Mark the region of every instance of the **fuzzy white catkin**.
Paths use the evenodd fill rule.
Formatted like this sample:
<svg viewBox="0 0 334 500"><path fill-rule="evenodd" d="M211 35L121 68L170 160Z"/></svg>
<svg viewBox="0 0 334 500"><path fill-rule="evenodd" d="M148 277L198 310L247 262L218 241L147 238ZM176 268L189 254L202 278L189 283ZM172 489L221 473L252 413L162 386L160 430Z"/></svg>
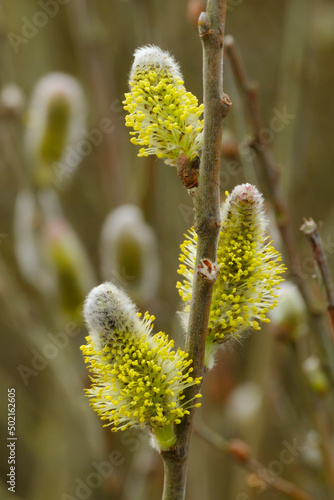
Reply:
<svg viewBox="0 0 334 500"><path fill-rule="evenodd" d="M89 290L93 287L96 282L94 272L85 248L73 227L62 217L53 217L46 221L43 230L43 242L49 266L55 270L58 292L63 303L70 309L76 305L79 306Z"/></svg>
<svg viewBox="0 0 334 500"><path fill-rule="evenodd" d="M114 331L122 331L125 329L134 332L142 331L142 327L138 317L136 307L125 292L112 283L106 282L92 289L86 299L84 306L84 317L93 342L96 350L102 349L106 343L110 341Z"/></svg>
<svg viewBox="0 0 334 500"><path fill-rule="evenodd" d="M50 293L54 288L54 271L48 266L43 243L43 219L52 215L61 214L61 209L53 193L49 191L43 191L38 194L38 205L33 194L29 190L25 190L18 193L15 204L13 228L14 236L14 247L18 266L23 277L38 290L44 293Z"/></svg>
<svg viewBox="0 0 334 500"><path fill-rule="evenodd" d="M175 79L182 79L182 76L179 65L175 60L173 56L168 52L161 49L160 47L152 45L147 45L136 49L134 55L134 59L131 70L129 80L132 80L138 68L141 70L147 69L148 67L152 66L156 68L165 68L169 70Z"/></svg>
<svg viewBox="0 0 334 500"><path fill-rule="evenodd" d="M18 266L23 277L40 292L55 296L66 292L59 278L65 263L66 280L70 276L74 279L83 299L87 293L96 282L93 270L85 250L75 231L65 220L56 194L54 190L40 190L37 195L37 201L31 191L23 191L18 194L16 201L14 213L14 245Z"/></svg>
<svg viewBox="0 0 334 500"><path fill-rule="evenodd" d="M189 409L194 406L199 407L200 403L194 401L201 397L199 393L192 399L187 401L182 393L186 388L199 383L201 379L192 377L192 360L180 349L172 351L174 343L162 332L153 335L153 322L155 318L146 312L144 316L137 312L136 307L124 291L114 284L107 282L96 287L89 293L84 306L84 315L89 333L87 344L81 347L86 360L90 365L92 386L86 392L94 409L114 432L127 429L133 426L142 428L148 426L155 437L155 444L158 450L167 450L175 443L174 424L180 424L182 417L189 413Z"/></svg>
<svg viewBox="0 0 334 500"><path fill-rule="evenodd" d="M236 426L238 430L243 430L252 426L258 417L262 407L263 399L263 393L260 385L253 382L246 382L241 384L232 392L227 401L225 410L227 418L231 422L233 426Z"/></svg>
<svg viewBox="0 0 334 500"><path fill-rule="evenodd" d="M304 445L301 454L304 460L308 466L315 470L320 472L323 468L324 464L323 463L323 456L321 450L322 440L319 434L314 430L308 432L304 441Z"/></svg>
<svg viewBox="0 0 334 500"><path fill-rule="evenodd" d="M13 83L10 83L3 86L1 90L0 97L1 112L4 114L20 115L25 107L25 97L23 92L21 88L17 84Z"/></svg>
<svg viewBox="0 0 334 500"><path fill-rule="evenodd" d="M271 310L269 315L273 324L288 329L289 333L295 338L305 333L307 321L307 313L304 301L297 287L293 282L285 281L280 285L280 289L278 291L279 298L277 307L275 309Z"/></svg>
<svg viewBox="0 0 334 500"><path fill-rule="evenodd" d="M66 139L61 157L54 163L66 164L66 156L70 148L74 148L83 137L83 133L86 122L86 100L81 85L77 79L67 74L59 72L55 72L42 77L35 86L28 110L25 137L25 148L33 170L36 169L41 161L40 156L40 149L48 124L48 113L50 104L53 99L62 98L68 105L69 116L67 126ZM67 175L72 174L81 161L80 155L71 155L71 164L67 166L65 174ZM53 165L55 172L52 174L56 175L56 165Z"/></svg>
<svg viewBox="0 0 334 500"><path fill-rule="evenodd" d="M136 302L143 302L151 300L156 295L159 283L160 269L156 237L152 229L144 220L141 210L134 205L122 205L109 214L103 225L101 233L100 251L101 265L101 272L103 279L110 280L118 282L127 289L128 292ZM137 248L140 265L140 277L127 275L127 270L120 267L120 253L122 250L122 239L129 238Z"/></svg>

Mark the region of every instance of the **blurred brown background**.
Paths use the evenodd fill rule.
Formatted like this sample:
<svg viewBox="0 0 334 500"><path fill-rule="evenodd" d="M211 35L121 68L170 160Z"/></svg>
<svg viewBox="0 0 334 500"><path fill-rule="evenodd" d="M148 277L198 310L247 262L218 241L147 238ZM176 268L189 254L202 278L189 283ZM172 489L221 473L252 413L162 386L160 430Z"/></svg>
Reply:
<svg viewBox="0 0 334 500"><path fill-rule="evenodd" d="M183 341L175 311L180 307L176 288L179 246L192 222L192 202L174 170L154 158L137 158L137 148L130 143L121 104L134 51L139 45L156 44L174 54L181 66L186 88L202 99L202 53L195 23L206 3L199 0L39 0L0 1L0 81L1 103L0 140L0 242L1 348L0 361L1 499L13 498L7 490L7 387L16 388L16 498L30 500L84 499L155 500L161 498L163 474L161 458L149 448L144 433L110 434L91 410L82 390L90 381L79 349L86 333L79 310L88 289L108 278L120 282L142 309L156 316L156 328L168 332L180 346ZM334 3L330 0L229 0L226 32L233 35L241 51L250 77L258 82L264 125L269 128L272 118L280 115L284 128L270 135L269 143L282 170L281 184L289 207L294 230L303 258L303 279L314 282L314 268L308 243L298 230L305 215L324 222L323 235L330 264L334 272L333 128L334 102ZM204 403L197 418L226 437L239 437L248 442L257 457L272 474L292 480L318 500L332 498L321 453L321 437L308 410L310 395L301 390L300 370L287 344L278 343L270 326L221 354L213 371L208 374L203 387ZM72 74L82 86L86 102L86 121L78 127L86 131L86 152L81 152L78 167L60 172L55 168L47 182L36 182L36 168L27 151L28 113L36 82L53 71ZM157 249L153 258L158 259L159 284L145 295L137 292L145 269L131 267L131 252L109 277L101 270L101 228L109 213L123 204L136 204L155 234ZM194 435L192 443L188 479L188 500L246 500L258 498L273 500L280 497L224 456ZM251 136L251 128L229 64L226 60L224 88L234 103L226 122L230 148ZM249 161L247 154L236 159L225 149L222 159L222 192L244 181L255 182L262 191L257 160ZM97 145L87 138L107 120L108 128ZM298 443L290 464L280 462L281 451Z"/></svg>

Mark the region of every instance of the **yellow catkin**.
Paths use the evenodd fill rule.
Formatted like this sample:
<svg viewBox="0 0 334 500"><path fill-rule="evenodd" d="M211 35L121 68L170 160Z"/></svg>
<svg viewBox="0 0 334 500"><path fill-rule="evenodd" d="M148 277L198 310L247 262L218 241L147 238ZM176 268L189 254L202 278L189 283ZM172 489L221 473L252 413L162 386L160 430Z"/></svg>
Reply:
<svg viewBox="0 0 334 500"><path fill-rule="evenodd" d="M176 165L176 160L181 154L185 154L190 160L198 156L201 149L203 138L203 122L200 118L203 112L203 105L199 106L197 98L185 89L178 66L171 55L154 46L145 46L136 51L130 78L130 92L125 94L124 109L129 113L126 117L126 126L133 129L131 142L136 145L142 146L138 153L139 157L155 154L160 158L164 158L169 165Z"/></svg>
<svg viewBox="0 0 334 500"><path fill-rule="evenodd" d="M270 322L266 314L277 305L277 291L283 279L281 275L285 270L280 254L274 248L271 241L265 235L267 225L265 220L262 196L255 187L248 184L244 184L235 188L231 195L227 194L227 198L221 209L222 220L218 246L217 261L220 271L214 287L210 313L207 342L220 344L232 339L239 339L248 329L260 330L260 324ZM188 308L183 311L183 319L186 324L189 313L189 305L191 300L193 276L195 264L197 237L193 227L186 235L186 239L181 246L180 264L178 272L185 278L182 283L178 282L177 287L179 293Z"/></svg>
<svg viewBox="0 0 334 500"><path fill-rule="evenodd" d="M85 391L92 407L105 422L105 426L112 426L112 431L125 430L132 426L149 426L152 431L174 423L178 424L194 405L193 401L184 401L182 396L185 388L200 384L200 379L191 377L192 361L185 352L180 349L173 351L173 341L163 332L152 335L154 317L147 312L142 316L137 313L129 298L124 299L125 293L110 283L105 283L92 291L86 302L85 309L85 317L91 335L86 338L87 343L80 348L91 373L91 387Z"/></svg>

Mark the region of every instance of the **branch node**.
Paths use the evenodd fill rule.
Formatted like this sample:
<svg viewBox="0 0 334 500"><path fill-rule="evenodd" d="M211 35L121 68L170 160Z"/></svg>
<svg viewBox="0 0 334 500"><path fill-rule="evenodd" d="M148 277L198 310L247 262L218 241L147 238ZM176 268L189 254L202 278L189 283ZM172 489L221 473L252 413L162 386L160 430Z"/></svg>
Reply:
<svg viewBox="0 0 334 500"><path fill-rule="evenodd" d="M224 45L226 50L228 50L235 45L235 41L233 36L231 35L226 35L224 39Z"/></svg>
<svg viewBox="0 0 334 500"><path fill-rule="evenodd" d="M249 447L244 441L237 439L232 439L228 444L228 449L229 453L233 455L235 459L237 459L239 463L247 464L250 460L251 456L251 452Z"/></svg>
<svg viewBox="0 0 334 500"><path fill-rule="evenodd" d="M183 184L187 189L190 189L198 187L198 178L199 166L200 162L199 157L197 157L190 161L188 157L184 154L181 154L177 159L177 173Z"/></svg>
<svg viewBox="0 0 334 500"><path fill-rule="evenodd" d="M227 115L232 106L232 102L230 98L227 94L224 94L222 98L221 97L221 102L222 108L221 106L222 111L222 115L224 119Z"/></svg>
<svg viewBox="0 0 334 500"><path fill-rule="evenodd" d="M213 32L211 28L211 22L206 12L202 12L199 17L198 22L199 37L203 37L207 35L211 35Z"/></svg>
<svg viewBox="0 0 334 500"><path fill-rule="evenodd" d="M312 218L308 219L304 218L304 222L300 228L300 232L301 231L306 235L312 235L317 229L317 225L313 219Z"/></svg>
<svg viewBox="0 0 334 500"><path fill-rule="evenodd" d="M213 263L210 259L205 258L201 260L201 264L197 267L198 271L197 271L200 276L207 281L213 283L215 282L218 276L220 271L219 266L217 263Z"/></svg>

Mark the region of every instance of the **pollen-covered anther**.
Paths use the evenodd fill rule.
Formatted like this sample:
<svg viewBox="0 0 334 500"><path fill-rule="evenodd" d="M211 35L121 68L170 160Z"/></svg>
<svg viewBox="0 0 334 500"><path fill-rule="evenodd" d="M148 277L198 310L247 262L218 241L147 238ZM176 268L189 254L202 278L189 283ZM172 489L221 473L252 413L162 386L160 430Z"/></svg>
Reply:
<svg viewBox="0 0 334 500"><path fill-rule="evenodd" d="M155 438L155 446L166 450L175 443L173 424L177 424L190 408L196 405L192 402L183 400L183 391L188 387L199 384L200 378L192 378L192 360L188 359L188 354L180 349L173 351L173 342L162 332L152 335L154 317L147 312L143 316L137 313L135 306L124 292L111 283L105 283L92 290L86 301L84 311L86 322L91 335L86 338L88 344L81 348L91 371L91 386L86 392L92 407L106 423L112 427L111 431L124 430L133 426L148 427Z"/></svg>
<svg viewBox="0 0 334 500"><path fill-rule="evenodd" d="M179 67L174 58L168 53L155 46L145 46L136 50L129 81L130 91L125 94L124 109L129 113L126 117L126 126L133 128L131 142L141 147L137 156L143 157L154 154L159 158L164 158L166 163L176 166L178 157L183 154L191 161L198 156L201 150L203 138L203 122L200 118L203 113L203 105L198 105L198 99L191 93L186 91Z"/></svg>
<svg viewBox="0 0 334 500"><path fill-rule="evenodd" d="M263 204L263 198L255 186L243 184L236 187L231 194L226 193L227 198L221 209L221 228L218 241L217 262L220 271L214 284L208 327L205 358L207 367L211 367L218 346L230 340L240 340L249 330L260 330L262 323L269 323L268 312L277 305L279 286L283 279L281 275L285 270L280 254L273 247L267 235L267 224ZM188 325L194 272L196 259L197 239L195 231L191 228L181 248L182 252L180 259L179 273L184 277L183 282L178 282L177 287L185 306L180 316L186 330ZM196 271L206 279L212 279L212 263L205 258Z"/></svg>
<svg viewBox="0 0 334 500"><path fill-rule="evenodd" d="M220 270L219 266L217 263L213 263L210 259L202 259L200 264L197 269L198 269L198 274L201 276L206 280L210 282L215 282L219 274Z"/></svg>

